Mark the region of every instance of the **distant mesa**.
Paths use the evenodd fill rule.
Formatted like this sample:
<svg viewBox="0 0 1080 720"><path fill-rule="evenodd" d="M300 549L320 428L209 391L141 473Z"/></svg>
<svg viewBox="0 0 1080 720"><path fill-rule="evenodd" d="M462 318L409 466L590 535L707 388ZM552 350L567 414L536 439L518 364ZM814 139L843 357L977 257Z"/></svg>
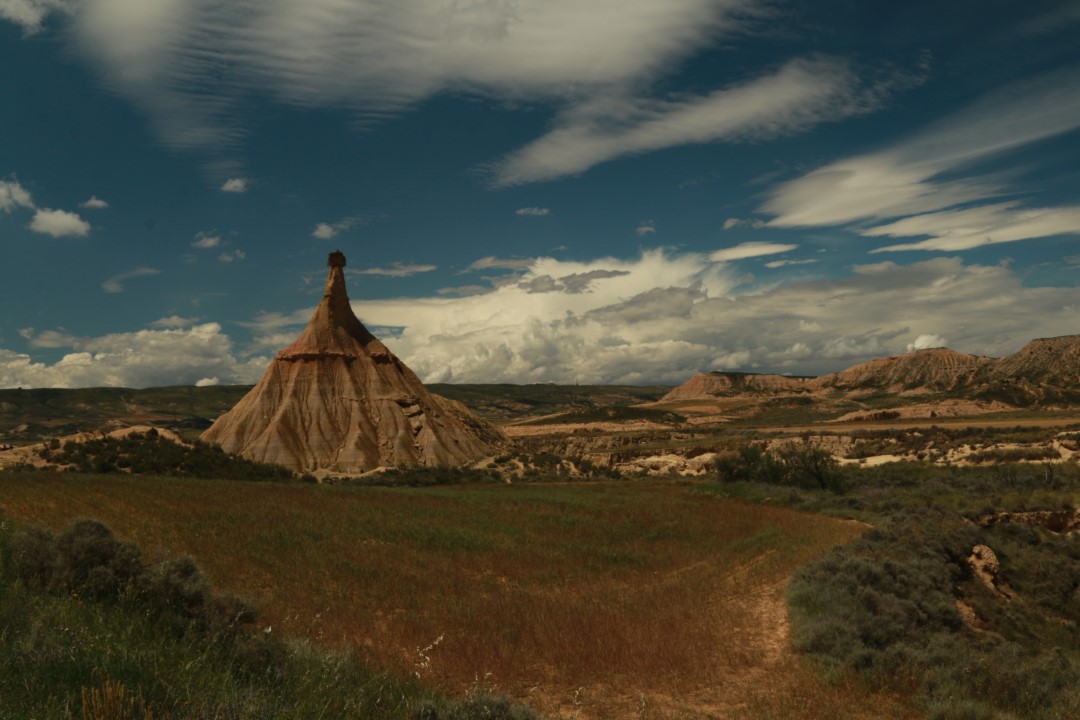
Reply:
<svg viewBox="0 0 1080 720"><path fill-rule="evenodd" d="M417 466L464 466L498 453L506 439L499 430L472 414L464 405L430 392L414 373L363 326L352 310L345 288L345 256L338 250L328 256L329 270L323 297L304 331L291 345L279 352L258 384L229 411L218 418L200 438L251 460L280 464L294 471L318 474L357 474L381 468Z"/></svg>

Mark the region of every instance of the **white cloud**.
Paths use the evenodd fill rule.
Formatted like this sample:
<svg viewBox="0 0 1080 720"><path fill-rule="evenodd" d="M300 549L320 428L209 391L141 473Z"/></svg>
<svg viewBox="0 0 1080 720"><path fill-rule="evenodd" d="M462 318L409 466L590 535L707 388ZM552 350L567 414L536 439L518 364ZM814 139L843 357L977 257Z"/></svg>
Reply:
<svg viewBox="0 0 1080 720"><path fill-rule="evenodd" d="M0 211L7 213L11 213L17 208L33 208L35 207L30 194L20 183L14 180L0 180Z"/></svg>
<svg viewBox="0 0 1080 720"><path fill-rule="evenodd" d="M388 267L376 267L350 271L350 274L387 276L392 277L406 277L421 273L437 270L437 266L425 264L405 264L398 262L394 262Z"/></svg>
<svg viewBox="0 0 1080 720"><path fill-rule="evenodd" d="M124 288L123 283L130 279L139 277L157 275L160 271L150 267L138 267L133 270L110 277L102 283L102 288L108 293L118 293L123 292Z"/></svg>
<svg viewBox="0 0 1080 720"><path fill-rule="evenodd" d="M100 67L112 87L128 95L147 112L164 142L175 148L227 151L244 137L242 102L257 95L302 107L325 106L349 108L364 118L386 118L443 91L462 91L516 101L522 98L571 102L608 90L646 84L715 38L738 30L755 11L758 0L669 0L660 6L653 0L577 0L453 2L354 0L309 0L299 3L240 0L226 3L197 3L184 0L96 0L80 4L71 36ZM30 7L35 14L21 22L39 24L37 8L67 0L2 0L6 7Z"/></svg>
<svg viewBox="0 0 1080 720"><path fill-rule="evenodd" d="M921 334L914 341L905 347L908 352L925 349L947 347L947 340L939 334Z"/></svg>
<svg viewBox="0 0 1080 720"><path fill-rule="evenodd" d="M323 223L318 223L311 234L314 237L318 239L330 239L336 236L340 231L340 229L331 224Z"/></svg>
<svg viewBox="0 0 1080 720"><path fill-rule="evenodd" d="M203 387L216 386L220 384L220 379L216 377L210 377L206 378L202 378L198 380L194 383L195 387Z"/></svg>
<svg viewBox="0 0 1080 720"><path fill-rule="evenodd" d="M881 247L871 252L923 250L959 251L986 245L1068 234L1080 234L1080 206L1048 208L1023 208L1015 201L912 216L891 223L862 230L861 234L871 237L887 236L892 237L931 236L927 240Z"/></svg>
<svg viewBox="0 0 1080 720"><path fill-rule="evenodd" d="M883 151L837 161L776 187L760 210L774 216L769 225L781 227L829 226L899 218L887 224L860 230L867 236L929 235L928 241L890 246L888 250L964 250L989 242L1003 242L1079 232L1077 207L1025 208L1017 201L977 205L1010 193L1007 174L972 175L977 163L1002 156L1041 141L1080 128L1080 71L1074 67L1006 86Z"/></svg>
<svg viewBox="0 0 1080 720"><path fill-rule="evenodd" d="M35 333L33 328L20 329L19 333L22 337L29 341L30 346L36 348L49 348L53 349L60 348L75 347L81 340L62 329L58 330L49 330L39 333Z"/></svg>
<svg viewBox="0 0 1080 720"><path fill-rule="evenodd" d="M53 237L84 237L90 232L90 225L75 213L62 210L56 210L45 208L37 209L29 227L33 232L49 235Z"/></svg>
<svg viewBox="0 0 1080 720"><path fill-rule="evenodd" d="M532 207L524 207L516 210L515 214L519 216L546 216L550 215L550 208Z"/></svg>
<svg viewBox="0 0 1080 720"><path fill-rule="evenodd" d="M79 207L90 209L105 209L109 207L109 204L104 200L92 195L89 199L80 204Z"/></svg>
<svg viewBox="0 0 1080 720"><path fill-rule="evenodd" d="M195 236L195 240L190 244L194 247L201 249L207 249L219 246L221 242L220 234L215 231L205 232L207 231L200 231Z"/></svg>
<svg viewBox="0 0 1080 720"><path fill-rule="evenodd" d="M818 259L803 259L799 260L793 259L788 260L778 260L766 262L765 267L773 269L789 266L805 265L817 263Z"/></svg>
<svg viewBox="0 0 1080 720"><path fill-rule="evenodd" d="M139 387L192 384L202 380L217 378L226 383L253 383L261 377L269 360L262 356L244 360L238 359L233 349L233 343L217 323L208 323L187 329L149 330L78 339L77 351L66 355L54 363L36 362L28 355L0 348L0 387Z"/></svg>
<svg viewBox="0 0 1080 720"><path fill-rule="evenodd" d="M356 225L366 222L367 218L360 216L353 216L344 218L334 223L327 223L323 222L317 223L310 236L320 239L332 239L342 232Z"/></svg>
<svg viewBox="0 0 1080 720"><path fill-rule="evenodd" d="M596 165L620 157L693 143L756 140L797 133L817 124L865 113L877 108L881 99L861 86L860 81L844 62L826 58L793 60L771 74L698 97L661 101L616 95L600 95L571 107L559 116L551 132L492 165L495 185L508 186L581 173Z"/></svg>
<svg viewBox="0 0 1080 720"><path fill-rule="evenodd" d="M709 259L714 262L724 262L770 255L787 252L797 249L799 245L767 242L746 242L735 246L715 251L709 255Z"/></svg>
<svg viewBox="0 0 1080 720"><path fill-rule="evenodd" d="M831 280L793 281L762 290L740 291L738 275L698 254L672 256L656 250L631 260L604 258L587 263L538 258L517 282L465 297L407 298L353 303L357 314L369 327L406 325L388 344L424 381L489 382L681 382L700 369L732 369L818 374L834 371L875 357L900 354L918 335L948 337L957 351L996 356L1012 353L1033 337L1057 335L1073 324L1080 301L1080 288L1025 287L1015 272L1003 266L966 265L958 258L940 258L908 265L889 263L860 266L853 275ZM591 282L590 292L534 291L544 285L599 270L627 273ZM310 308L291 318L297 327L308 319Z"/></svg>
<svg viewBox="0 0 1080 720"><path fill-rule="evenodd" d="M656 231L655 223L651 220L642 221L635 230L635 232L640 238L647 234L654 234Z"/></svg>
<svg viewBox="0 0 1080 720"><path fill-rule="evenodd" d="M149 323L151 327L175 329L189 327L197 323L201 319L197 317L191 317L189 318L176 315L165 317Z"/></svg>
<svg viewBox="0 0 1080 720"><path fill-rule="evenodd" d="M69 13L74 11L75 3L71 0L0 0L0 18L8 20L22 26L24 31L29 36L41 31L45 18L54 11Z"/></svg>
<svg viewBox="0 0 1080 720"><path fill-rule="evenodd" d="M246 253L239 249L223 252L218 257L219 262L230 263L237 261L243 261L246 257Z"/></svg>
<svg viewBox="0 0 1080 720"><path fill-rule="evenodd" d="M234 193L244 193L248 190L249 182L248 178L230 178L224 182L220 189L225 192Z"/></svg>

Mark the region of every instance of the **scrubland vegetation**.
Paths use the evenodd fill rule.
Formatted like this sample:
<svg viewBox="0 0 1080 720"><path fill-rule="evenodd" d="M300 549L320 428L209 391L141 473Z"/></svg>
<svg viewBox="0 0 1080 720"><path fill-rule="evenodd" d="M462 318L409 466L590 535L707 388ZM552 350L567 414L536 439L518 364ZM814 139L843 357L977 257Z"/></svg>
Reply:
<svg viewBox="0 0 1080 720"><path fill-rule="evenodd" d="M843 676L853 673L875 687L913 687L915 705L929 717L939 719L1080 718L1080 549L1074 540L1038 526L1010 523L981 528L974 520L1002 511L1075 509L1080 499L1080 469L1070 464L1049 471L1042 465L997 464L991 467L940 467L906 461L869 469L844 468L845 494L823 492L741 478L718 485L720 494L856 518L875 524L873 530L807 564L796 573L787 593L792 612L794 648L818 660L826 671ZM991 548L1000 562L1000 573L993 587L980 580L968 560L977 544Z"/></svg>

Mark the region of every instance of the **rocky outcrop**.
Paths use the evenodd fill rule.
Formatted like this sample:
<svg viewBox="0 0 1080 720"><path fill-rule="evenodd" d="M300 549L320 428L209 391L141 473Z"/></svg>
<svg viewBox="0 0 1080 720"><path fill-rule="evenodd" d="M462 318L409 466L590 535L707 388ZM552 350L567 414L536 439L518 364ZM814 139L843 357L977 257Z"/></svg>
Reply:
<svg viewBox="0 0 1080 720"><path fill-rule="evenodd" d="M253 460L279 464L298 472L356 474L383 467L424 466L461 466L496 453L505 439L497 429L473 415L463 405L431 393L408 367L367 330L353 312L345 289L344 257L340 252L330 254L329 271L323 296L308 325L295 342L277 354L261 381L203 434L201 439Z"/></svg>

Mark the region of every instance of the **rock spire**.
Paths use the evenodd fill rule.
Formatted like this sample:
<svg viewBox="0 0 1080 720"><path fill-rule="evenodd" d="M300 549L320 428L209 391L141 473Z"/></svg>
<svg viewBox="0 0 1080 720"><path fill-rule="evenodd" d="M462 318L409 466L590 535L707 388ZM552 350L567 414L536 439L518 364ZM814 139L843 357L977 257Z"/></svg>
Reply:
<svg viewBox="0 0 1080 720"><path fill-rule="evenodd" d="M345 256L338 250L328 255L329 270L322 298L305 329L293 343L278 353L260 382L202 435L202 439L254 460L281 464L295 471L319 474L356 474L382 467L466 465L497 452L505 439L497 429L473 415L463 405L429 392L416 375L362 324L352 311L345 287Z"/></svg>

